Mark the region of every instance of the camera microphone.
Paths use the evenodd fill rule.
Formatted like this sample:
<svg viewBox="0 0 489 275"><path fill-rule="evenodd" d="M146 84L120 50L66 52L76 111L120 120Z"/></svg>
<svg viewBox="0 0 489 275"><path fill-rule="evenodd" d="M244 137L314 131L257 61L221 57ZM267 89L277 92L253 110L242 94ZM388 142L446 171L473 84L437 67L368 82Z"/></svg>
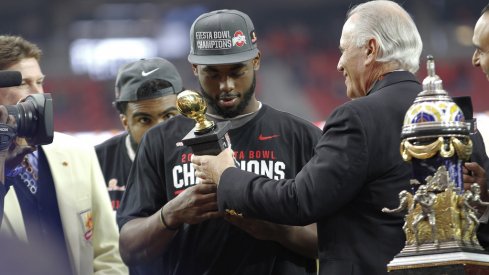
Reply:
<svg viewBox="0 0 489 275"><path fill-rule="evenodd" d="M18 71L0 70L0 88L10 87L17 86L21 85L22 81L22 76L20 72Z"/></svg>

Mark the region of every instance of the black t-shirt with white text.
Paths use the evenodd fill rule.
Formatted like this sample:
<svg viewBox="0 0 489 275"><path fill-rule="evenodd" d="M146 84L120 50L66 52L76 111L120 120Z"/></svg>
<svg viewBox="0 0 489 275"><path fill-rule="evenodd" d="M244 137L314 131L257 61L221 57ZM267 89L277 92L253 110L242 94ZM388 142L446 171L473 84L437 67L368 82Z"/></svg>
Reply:
<svg viewBox="0 0 489 275"><path fill-rule="evenodd" d="M156 271L154 265L147 274L210 274L316 274L316 262L312 259L308 259L285 248L276 242L258 240L220 218L210 220L194 225L185 225L179 231L161 257L161 270ZM195 126L195 121L181 116L177 116L149 130L140 144L121 205L117 214L118 223L120 228L131 219L150 216L185 189L197 183L191 161L191 149L183 145L181 140ZM312 124L290 114L278 111L264 104L255 117L244 125L228 132L235 157L242 169L277 179L293 178L313 155L315 146L321 134L321 130Z"/></svg>
<svg viewBox="0 0 489 275"><path fill-rule="evenodd" d="M118 209L124 192L126 187L127 181L132 164L131 160L129 157L125 143L126 138L128 134L124 133L113 137L96 146L95 147L96 152L105 181L114 211Z"/></svg>

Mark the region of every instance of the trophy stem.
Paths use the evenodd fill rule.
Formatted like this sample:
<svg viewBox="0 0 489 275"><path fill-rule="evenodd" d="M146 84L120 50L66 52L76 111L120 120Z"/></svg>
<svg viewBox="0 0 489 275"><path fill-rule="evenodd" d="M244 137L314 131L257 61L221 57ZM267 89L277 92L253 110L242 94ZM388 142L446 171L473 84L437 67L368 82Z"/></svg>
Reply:
<svg viewBox="0 0 489 275"><path fill-rule="evenodd" d="M196 135L197 134L204 134L209 132L215 128L215 123L212 121L206 120L205 115L206 114L200 114L200 115L195 118L195 119L197 122L194 130Z"/></svg>

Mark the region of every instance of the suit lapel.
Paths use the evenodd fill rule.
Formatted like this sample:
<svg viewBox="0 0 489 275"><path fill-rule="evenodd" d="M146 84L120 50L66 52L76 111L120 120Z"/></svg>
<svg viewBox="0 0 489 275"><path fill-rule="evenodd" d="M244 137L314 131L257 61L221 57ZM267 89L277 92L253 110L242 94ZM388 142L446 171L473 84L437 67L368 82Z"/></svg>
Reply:
<svg viewBox="0 0 489 275"><path fill-rule="evenodd" d="M81 250L79 238L83 234L78 219L79 214L77 211L76 203L79 196L84 196L78 190L76 185L72 179L76 176L72 174L73 169L71 167L71 156L64 152L48 145L41 147L47 159L51 172L55 188L60 216L63 229L71 262L75 265L76 273L79 273L80 267L80 261L74 259L79 259Z"/></svg>
<svg viewBox="0 0 489 275"><path fill-rule="evenodd" d="M1 231L6 233L15 235L15 237L24 242L27 242L26 230L22 213L16 193L15 188L11 187L8 193L6 194L4 202L4 217L2 222Z"/></svg>

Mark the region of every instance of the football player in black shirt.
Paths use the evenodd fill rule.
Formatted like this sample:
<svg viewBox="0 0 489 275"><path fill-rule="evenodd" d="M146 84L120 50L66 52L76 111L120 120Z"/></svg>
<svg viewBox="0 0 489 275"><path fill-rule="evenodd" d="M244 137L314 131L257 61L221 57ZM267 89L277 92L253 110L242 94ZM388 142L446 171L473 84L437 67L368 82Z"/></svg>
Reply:
<svg viewBox="0 0 489 275"><path fill-rule="evenodd" d="M286 226L217 212L215 184L198 184L191 163L192 150L181 143L183 137L195 126L195 120L182 116L177 116L148 130L140 145L130 175L126 192L116 216L121 229L120 250L123 258L128 265L150 262L154 264L147 268L147 274L295 274L316 274L317 238L315 224L304 226ZM189 60L201 86L201 93L208 104L207 118L216 121L230 121L232 126L228 133L236 159L243 169L275 179L284 179L295 175L312 156L321 131L311 123L287 113L276 110L258 101L255 95L255 74L260 66L261 55L257 47L257 39L252 22L246 14L233 10L220 10L201 15L194 23L190 31L191 45Z"/></svg>
<svg viewBox="0 0 489 275"><path fill-rule="evenodd" d="M121 122L126 131L96 146L96 152L100 163L111 200L113 209L117 210L126 187L128 177L137 147L146 131L153 126L178 114L176 107L176 94L183 90L181 77L173 64L163 58L142 59L125 65L120 69L116 79L115 90L116 96L114 104L120 114Z"/></svg>

